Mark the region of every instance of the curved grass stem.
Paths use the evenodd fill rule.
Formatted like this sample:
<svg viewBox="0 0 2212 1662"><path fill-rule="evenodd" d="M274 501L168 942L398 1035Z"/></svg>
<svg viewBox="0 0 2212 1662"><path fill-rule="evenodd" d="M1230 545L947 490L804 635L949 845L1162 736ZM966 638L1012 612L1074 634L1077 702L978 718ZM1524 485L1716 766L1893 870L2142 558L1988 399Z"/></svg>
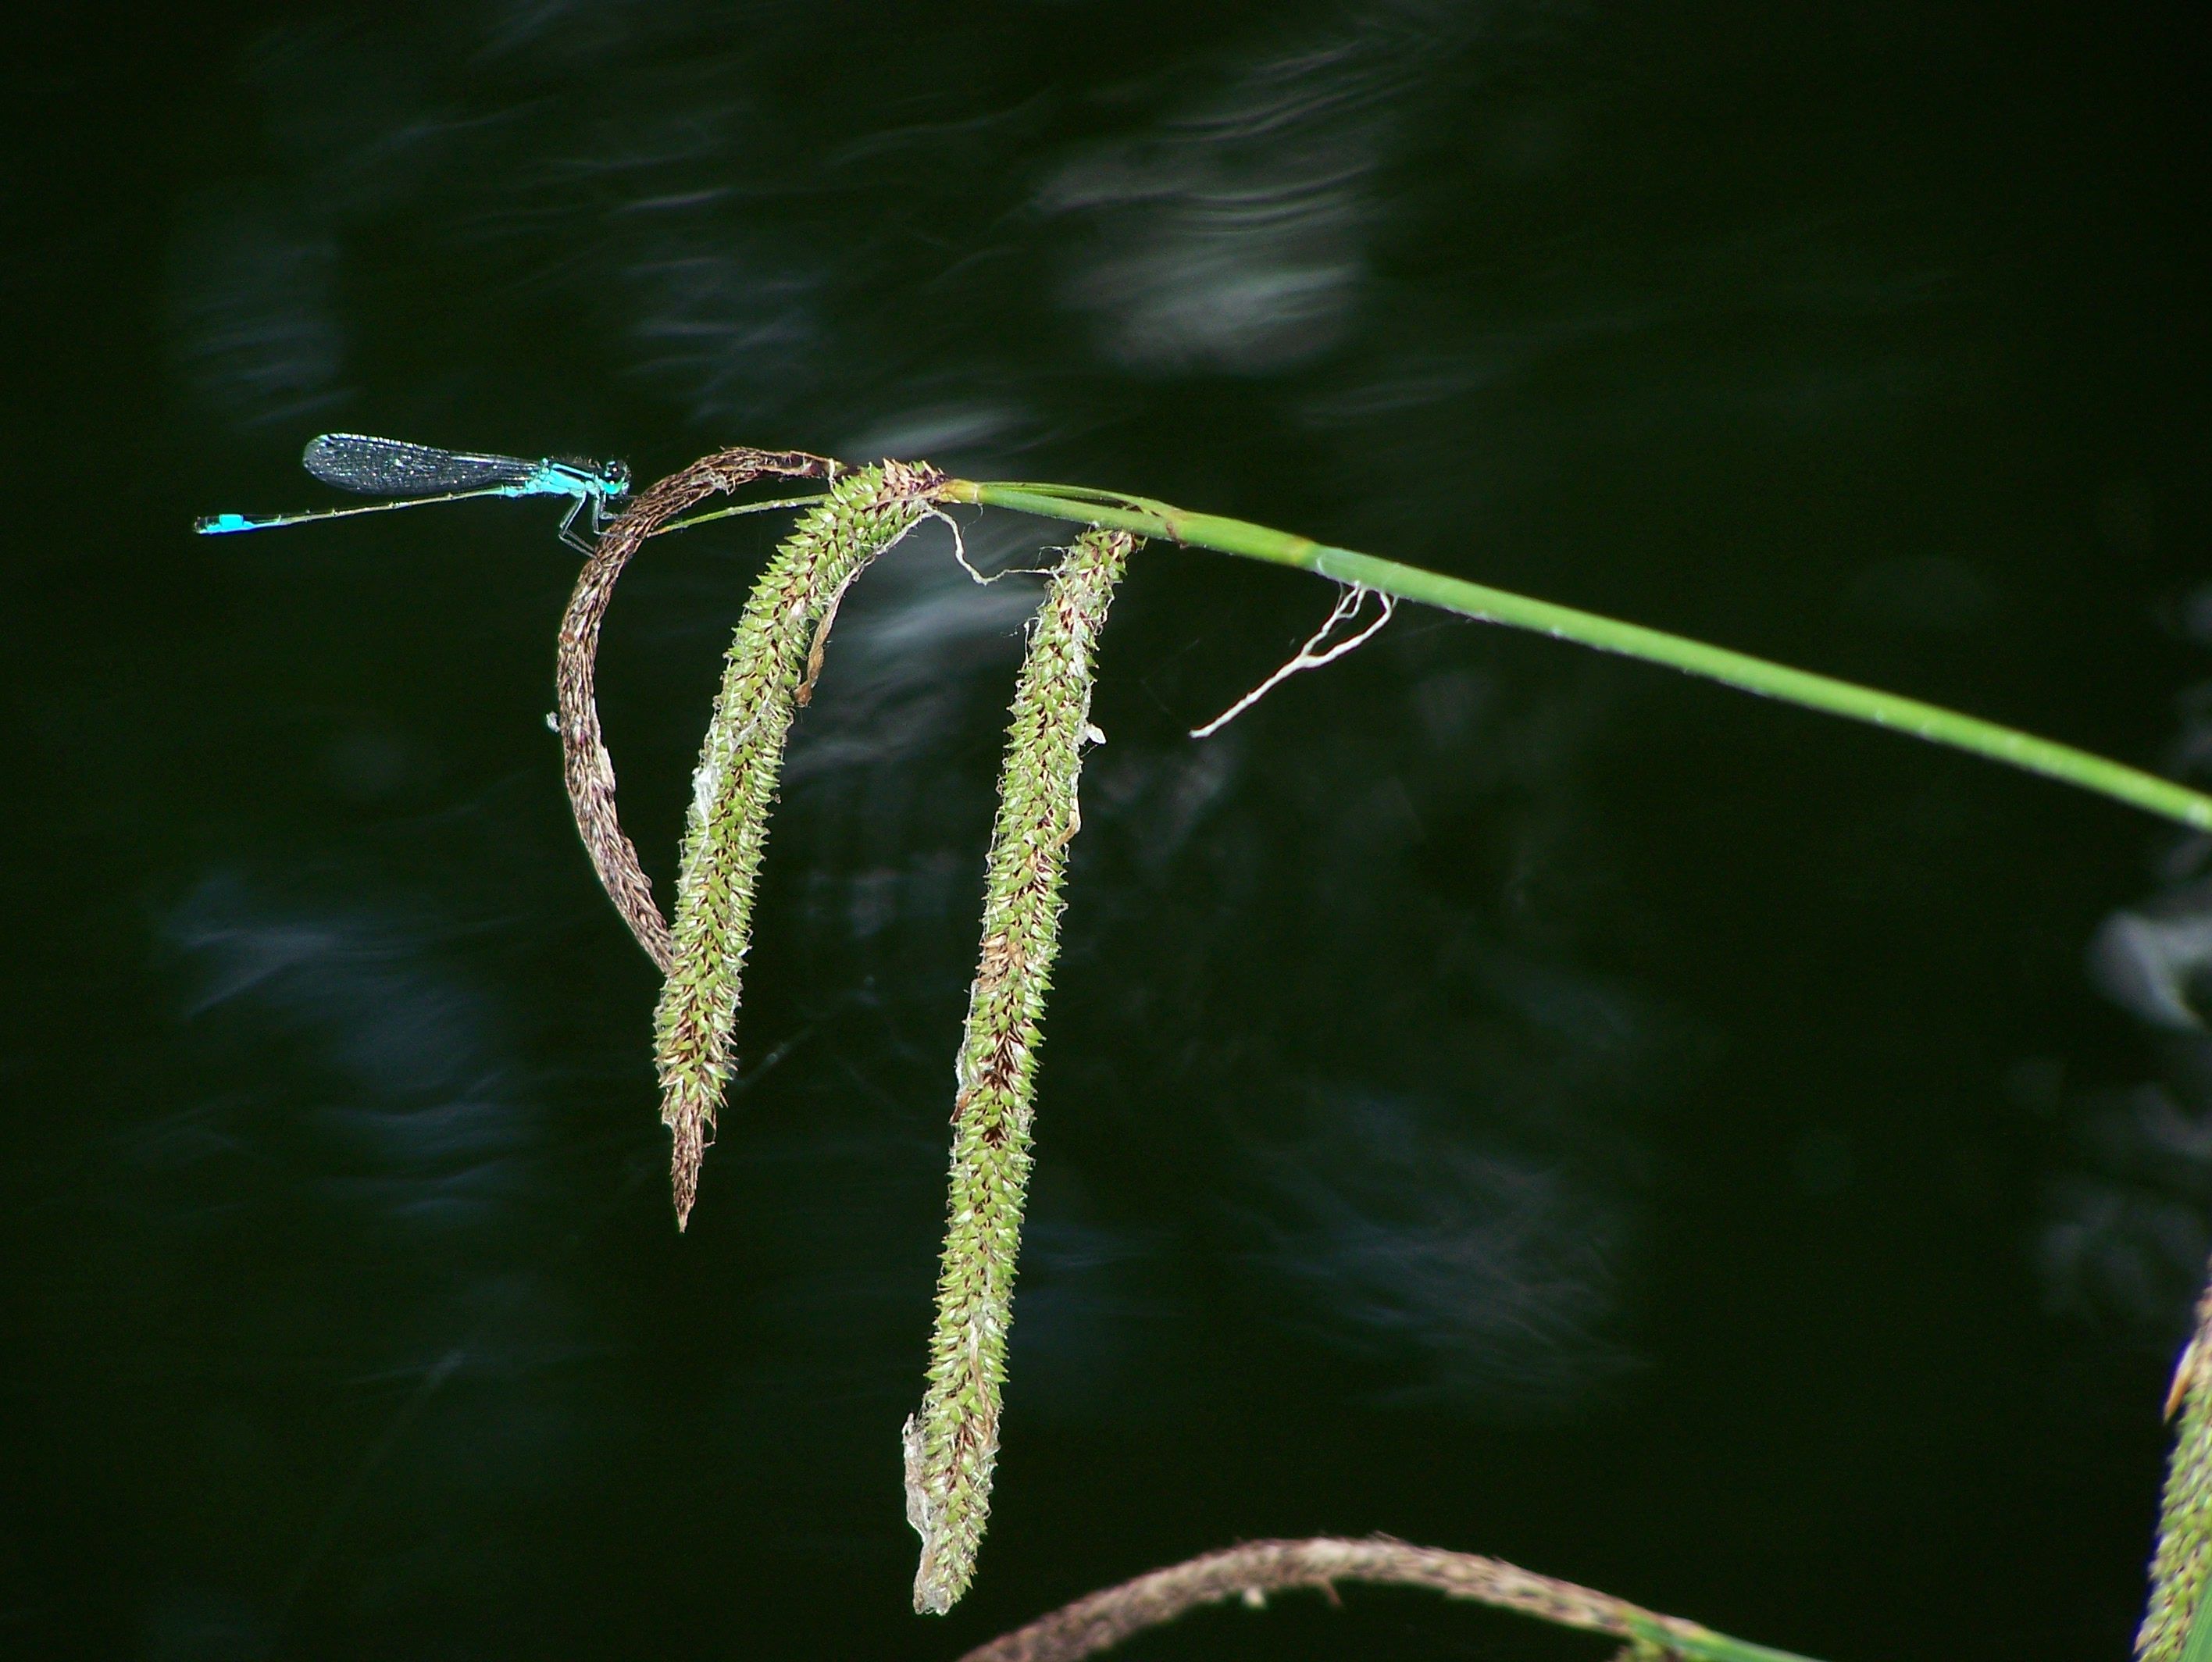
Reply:
<svg viewBox="0 0 2212 1662"><path fill-rule="evenodd" d="M1250 1542L1208 1554L1088 1596L967 1653L959 1662L1080 1662L1152 1627L1171 1623L1194 1609L1234 1600L1261 1609L1273 1594L1300 1590L1333 1591L1339 1582L1421 1588L1568 1628L1629 1641L1624 1653L1645 1662L1679 1657L1696 1662L1808 1662L1799 1655L1738 1640L1691 1622L1649 1610L1615 1597L1481 1556L1416 1545L1388 1538L1319 1538Z"/></svg>
<svg viewBox="0 0 2212 1662"><path fill-rule="evenodd" d="M600 534L577 579L560 630L556 667L557 731L562 742L564 780L580 838L604 889L641 945L664 974L673 961L673 943L630 840L622 829L617 811L615 773L595 703L596 662L601 628L615 586L631 558L672 519L712 494L730 493L763 476L834 479L837 465L829 458L799 452L767 452L741 446L714 453L638 492L627 509Z"/></svg>

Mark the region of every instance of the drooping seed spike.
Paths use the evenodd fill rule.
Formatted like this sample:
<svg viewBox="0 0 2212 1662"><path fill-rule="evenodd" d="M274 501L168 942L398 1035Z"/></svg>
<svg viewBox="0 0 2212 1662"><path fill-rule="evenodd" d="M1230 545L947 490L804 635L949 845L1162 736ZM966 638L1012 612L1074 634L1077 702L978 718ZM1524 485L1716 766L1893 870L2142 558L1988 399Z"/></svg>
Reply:
<svg viewBox="0 0 2212 1662"><path fill-rule="evenodd" d="M811 689L823 637L845 589L867 563L903 537L924 514L937 475L927 467L889 462L845 474L832 484L827 499L802 516L757 582L735 632L694 782L683 845L672 937L672 959L655 1014L656 1059L662 1095L662 1119L672 1134L672 1180L678 1224L684 1228L696 1196L700 1169L732 1070L732 1039L768 822L789 725Z"/></svg>
<svg viewBox="0 0 2212 1662"><path fill-rule="evenodd" d="M981 948L957 1065L948 1216L925 1403L903 1431L908 1515L923 1543L913 1598L917 1612L946 1612L969 1585L987 1518L996 1457L1013 1283L1030 1155L1036 1051L1057 940L1066 850L1079 826L1078 786L1091 703L1096 643L1134 540L1127 532L1093 530L1079 538L1060 562L1034 626L1013 704L988 863Z"/></svg>
<svg viewBox="0 0 2212 1662"><path fill-rule="evenodd" d="M2212 1620L2203 1607L2208 1586L2212 1586L2212 1284L2209 1284L2197 1306L2192 1334L2177 1367L2167 1404L2168 1417L2179 1405L2181 1421L2165 1485L2159 1531L2152 1566L2149 1604L2135 1643L2139 1662L2193 1662L2212 1634L2197 1635L2198 1644L2191 1646L2192 1629Z"/></svg>

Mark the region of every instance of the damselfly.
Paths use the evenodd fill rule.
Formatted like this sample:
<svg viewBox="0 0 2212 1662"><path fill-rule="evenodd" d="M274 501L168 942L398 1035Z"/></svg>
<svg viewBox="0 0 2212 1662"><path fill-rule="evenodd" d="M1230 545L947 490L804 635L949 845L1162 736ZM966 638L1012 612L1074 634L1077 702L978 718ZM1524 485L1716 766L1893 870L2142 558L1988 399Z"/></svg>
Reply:
<svg viewBox="0 0 2212 1662"><path fill-rule="evenodd" d="M588 505L594 532L605 526L610 506L629 494L631 479L626 464L562 457L532 460L498 455L457 452L357 434L325 434L307 443L301 463L313 476L340 489L402 499L356 506L275 515L216 514L197 519L194 529L203 535L244 531L480 497L566 496L574 499L559 531L563 541L587 555L591 546L573 529L579 515Z"/></svg>

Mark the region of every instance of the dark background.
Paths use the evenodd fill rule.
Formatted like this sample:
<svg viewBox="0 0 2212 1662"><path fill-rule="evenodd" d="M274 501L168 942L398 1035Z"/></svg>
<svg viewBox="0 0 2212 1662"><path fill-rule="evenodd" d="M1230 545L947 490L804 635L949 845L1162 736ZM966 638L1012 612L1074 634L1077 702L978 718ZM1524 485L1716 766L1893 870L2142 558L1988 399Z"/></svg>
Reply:
<svg viewBox="0 0 2212 1662"><path fill-rule="evenodd" d="M1717 640L2203 778L2208 479L2204 12L2195 5L1042 4L922 8L465 0L459 3L48 9L10 39L4 185L12 500L6 573L7 977L0 1000L0 1650L126 1658L945 1657L1090 1588L1243 1537L1370 1530L1498 1556L1826 1659L2120 1657L2136 1618L2165 1445L2158 1404L2205 1253L2212 1066L2186 1022L2203 843L2050 784L1638 666L1410 610L1379 640L1198 744L1184 737L1286 656L1330 602L1315 580L1165 547L1139 556L1109 631L1049 1044L996 1510L975 1592L945 1621L912 1617L896 1432L920 1395L957 1028L971 962L1000 722L1033 587L968 584L932 528L856 591L792 749L739 1037L747 1066L687 1237L672 1228L647 1050L653 977L591 880L547 734L554 627L574 568L545 503L468 505L203 543L194 514L325 505L295 457L325 428L485 449L625 456L643 479L739 441L1142 491ZM720 649L773 528L744 521L653 548L614 604L602 677L627 817L663 890ZM1202 1617L1135 1648L1155 1658L1595 1656L1594 1644L1410 1595ZM1003 564L1064 531L992 517L969 546Z"/></svg>

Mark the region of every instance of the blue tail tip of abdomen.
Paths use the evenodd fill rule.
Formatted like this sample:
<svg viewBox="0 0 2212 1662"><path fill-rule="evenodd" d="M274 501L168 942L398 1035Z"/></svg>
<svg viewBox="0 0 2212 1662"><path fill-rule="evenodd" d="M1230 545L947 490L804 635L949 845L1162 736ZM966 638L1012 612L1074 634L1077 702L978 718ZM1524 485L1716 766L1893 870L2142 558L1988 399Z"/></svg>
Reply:
<svg viewBox="0 0 2212 1662"><path fill-rule="evenodd" d="M215 534L248 531L255 528L256 522L246 516L233 513L199 517L194 523L194 530L200 534Z"/></svg>

